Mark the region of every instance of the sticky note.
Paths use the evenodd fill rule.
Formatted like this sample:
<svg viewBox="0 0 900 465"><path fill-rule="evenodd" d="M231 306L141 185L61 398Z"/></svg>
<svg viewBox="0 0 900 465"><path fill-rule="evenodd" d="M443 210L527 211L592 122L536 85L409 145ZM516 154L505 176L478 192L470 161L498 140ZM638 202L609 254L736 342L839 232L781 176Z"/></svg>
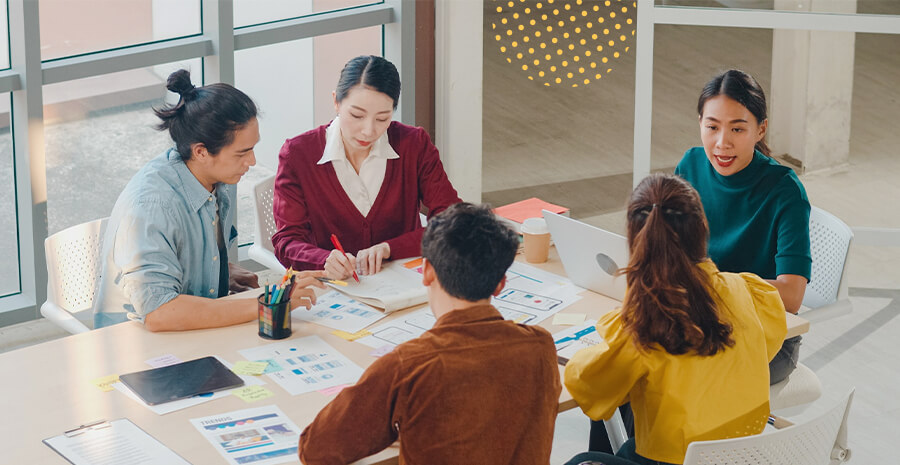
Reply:
<svg viewBox="0 0 900 465"><path fill-rule="evenodd" d="M395 346L390 344L387 344L377 349L369 354L373 357L378 358L389 353L393 350Z"/></svg>
<svg viewBox="0 0 900 465"><path fill-rule="evenodd" d="M166 354L161 356L150 359L144 362L154 368L158 368L175 364L183 362L182 360L174 355L170 354Z"/></svg>
<svg viewBox="0 0 900 465"><path fill-rule="evenodd" d="M119 382L119 376L114 374L95 379L90 382L104 392L108 392L114 390L112 384Z"/></svg>
<svg viewBox="0 0 900 465"><path fill-rule="evenodd" d="M336 386L316 391L326 396L335 395L341 391L345 388L349 386L350 385L338 385L340 386Z"/></svg>
<svg viewBox="0 0 900 465"><path fill-rule="evenodd" d="M268 359L266 360L259 360L256 362L266 362L267 366L263 373L266 374L275 372L280 371L283 369L274 359Z"/></svg>
<svg viewBox="0 0 900 465"><path fill-rule="evenodd" d="M579 324L584 322L586 315L581 313L557 313L554 317L552 324L555 325L574 325Z"/></svg>
<svg viewBox="0 0 900 465"><path fill-rule="evenodd" d="M268 362L264 361L259 362L241 361L237 361L232 368L232 371L237 374L244 375L260 375L264 373L268 366Z"/></svg>
<svg viewBox="0 0 900 465"><path fill-rule="evenodd" d="M404 266L409 269L417 268L417 267L422 265L423 263L423 258L419 257L421 258L414 259L404 263Z"/></svg>
<svg viewBox="0 0 900 465"><path fill-rule="evenodd" d="M354 341L361 338L372 334L368 331L364 330L354 333L350 333L340 330L336 330L331 333L337 336L348 341Z"/></svg>
<svg viewBox="0 0 900 465"><path fill-rule="evenodd" d="M263 386L253 385L233 390L232 394L238 397L246 402L251 403L271 397L275 394Z"/></svg>

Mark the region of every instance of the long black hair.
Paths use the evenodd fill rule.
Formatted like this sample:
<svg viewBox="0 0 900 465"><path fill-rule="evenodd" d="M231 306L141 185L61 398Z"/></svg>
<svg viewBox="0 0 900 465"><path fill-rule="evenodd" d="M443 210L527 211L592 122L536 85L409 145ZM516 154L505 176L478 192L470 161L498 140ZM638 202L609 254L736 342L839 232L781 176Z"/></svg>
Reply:
<svg viewBox="0 0 900 465"><path fill-rule="evenodd" d="M180 69L169 75L166 86L169 91L179 94L180 98L176 104L153 109L154 113L162 120L155 129L168 131L176 145L176 149L185 161L191 159L191 144L202 143L211 155L217 155L222 148L233 142L234 132L240 129L249 121L257 116L258 109L253 100L241 91L227 84L217 83L196 88L191 82L189 70Z"/></svg>
<svg viewBox="0 0 900 465"><path fill-rule="evenodd" d="M705 84L699 98L697 108L698 114L702 117L705 104L709 99L720 95L724 95L740 103L756 118L758 124L762 124L767 118L767 105L764 91L757 81L749 74L739 70L731 69L716 76ZM755 149L767 156L771 156L771 151L764 138L756 143Z"/></svg>

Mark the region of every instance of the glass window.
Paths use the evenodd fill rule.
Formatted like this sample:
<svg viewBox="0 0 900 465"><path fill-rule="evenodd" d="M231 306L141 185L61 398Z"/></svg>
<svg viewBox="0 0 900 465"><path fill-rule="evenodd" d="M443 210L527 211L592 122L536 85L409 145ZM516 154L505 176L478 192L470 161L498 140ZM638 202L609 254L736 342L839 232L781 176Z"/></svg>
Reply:
<svg viewBox="0 0 900 465"><path fill-rule="evenodd" d="M344 64L351 58L361 55L382 55L382 26L372 27L239 51L235 52L235 85L254 99L260 108L260 126L261 140L255 149L257 164L242 179L238 186L239 206L249 205L239 211L239 235L242 244L252 242L254 233L253 198L252 186L264 178L276 174L278 153L285 140L329 122L334 115L332 92Z"/></svg>
<svg viewBox="0 0 900 465"><path fill-rule="evenodd" d="M656 0L655 5L660 6L712 7L719 8L756 9L786 11L809 11L811 2L794 0ZM813 11L826 12L872 14L878 14L895 15L900 14L900 3L891 1L879 0L857 0L851 1L813 2Z"/></svg>
<svg viewBox="0 0 900 465"><path fill-rule="evenodd" d="M8 22L8 11L7 0L0 0L0 69L6 69L10 68L9 45Z"/></svg>
<svg viewBox="0 0 900 465"><path fill-rule="evenodd" d="M17 228L16 191L12 139L10 121L10 93L0 94L0 257L5 257L0 262L0 296L20 292L20 279L18 233Z"/></svg>
<svg viewBox="0 0 900 465"><path fill-rule="evenodd" d="M483 131L483 200L497 206L533 197L569 207L573 217L586 220L621 208L631 186L633 141L635 8L633 1L587 2L563 1L551 3L530 0L525 2L485 1L484 20Z"/></svg>
<svg viewBox="0 0 900 465"><path fill-rule="evenodd" d="M104 75L44 86L44 105L49 234L54 233L74 225L108 216L121 191L134 174L149 160L171 146L171 140L166 132L157 131L152 127L159 122L150 107L163 104L166 95L165 82L169 73L179 68L189 68L196 85L201 78L200 59Z"/></svg>
<svg viewBox="0 0 900 465"><path fill-rule="evenodd" d="M40 0L40 23L42 59L47 60L192 35L201 33L200 0Z"/></svg>
<svg viewBox="0 0 900 465"><path fill-rule="evenodd" d="M349 8L383 2L375 0L268 0L264 1L256 0L234 0L234 24L235 28L306 16L312 14Z"/></svg>

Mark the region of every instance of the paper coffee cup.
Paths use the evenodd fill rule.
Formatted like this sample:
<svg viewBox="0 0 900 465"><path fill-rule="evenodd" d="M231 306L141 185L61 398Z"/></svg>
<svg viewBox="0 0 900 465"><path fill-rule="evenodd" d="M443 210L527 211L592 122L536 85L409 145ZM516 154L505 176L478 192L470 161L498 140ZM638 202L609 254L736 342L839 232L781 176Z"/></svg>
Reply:
<svg viewBox="0 0 900 465"><path fill-rule="evenodd" d="M523 237L525 257L527 262L534 263L542 263L547 261L549 253L550 239L550 234L545 220L542 218L527 218L523 223L521 229Z"/></svg>

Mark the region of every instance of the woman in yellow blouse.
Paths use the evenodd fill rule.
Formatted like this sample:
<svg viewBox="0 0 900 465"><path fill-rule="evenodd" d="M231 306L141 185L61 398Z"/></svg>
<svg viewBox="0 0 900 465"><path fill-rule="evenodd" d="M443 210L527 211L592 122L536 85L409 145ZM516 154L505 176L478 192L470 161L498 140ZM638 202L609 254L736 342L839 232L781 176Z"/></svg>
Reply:
<svg viewBox="0 0 900 465"><path fill-rule="evenodd" d="M633 192L627 208L627 234L631 258L626 273L628 288L622 308L606 315L596 324L604 343L578 352L565 367L565 385L585 413L594 420L609 419L617 407L630 401L634 414L635 434L616 454L639 464L681 464L690 442L753 435L762 431L769 412L768 363L778 351L786 333L785 310L776 288L751 273L721 273L706 256L708 229L699 195L687 182L675 176L657 174L644 179ZM573 458L570 464L603 460L603 453L585 453Z"/></svg>

